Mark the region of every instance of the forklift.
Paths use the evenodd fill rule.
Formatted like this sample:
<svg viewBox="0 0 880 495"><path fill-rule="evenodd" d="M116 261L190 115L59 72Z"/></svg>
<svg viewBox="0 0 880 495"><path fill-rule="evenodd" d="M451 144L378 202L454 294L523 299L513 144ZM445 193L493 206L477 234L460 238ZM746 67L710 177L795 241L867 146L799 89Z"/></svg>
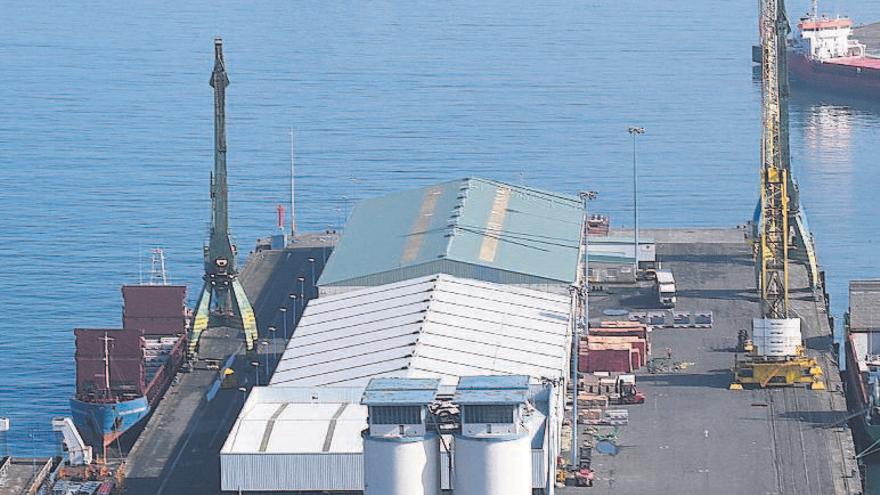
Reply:
<svg viewBox="0 0 880 495"><path fill-rule="evenodd" d="M643 404L646 399L645 394L636 388L635 379L635 375L628 374L618 375L615 385L615 394L610 394L609 398L617 404L624 405Z"/></svg>

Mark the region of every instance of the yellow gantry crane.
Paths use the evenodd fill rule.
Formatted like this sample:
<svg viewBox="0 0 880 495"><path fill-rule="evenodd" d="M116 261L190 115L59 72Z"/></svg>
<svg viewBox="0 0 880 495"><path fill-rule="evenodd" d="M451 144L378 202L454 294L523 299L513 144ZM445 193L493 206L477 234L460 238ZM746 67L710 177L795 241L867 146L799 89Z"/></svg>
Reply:
<svg viewBox="0 0 880 495"><path fill-rule="evenodd" d="M783 122L783 106L787 106L781 84L787 75L780 72L784 63L779 62L786 57L785 39L787 32L787 23L785 19L783 0L763 0L760 25L762 45L762 132L761 155L761 216L760 243L758 255L759 280L762 303L762 314L768 318L782 319L788 317L788 270L789 230L788 226L789 210L787 185L790 164L784 158L784 149L788 147L787 138L787 122Z"/></svg>
<svg viewBox="0 0 880 495"><path fill-rule="evenodd" d="M756 384L762 387L805 383L815 390L825 388L821 378L822 372L813 359L806 357L799 318L791 318L789 308L789 257L791 234L789 220L792 216L790 189L791 185L788 134L788 98L787 39L789 28L783 0L762 0L760 26L761 45L762 103L761 184L760 214L756 257L757 279L761 302L762 318L753 319L751 350L744 360L737 360L735 367L735 379L730 389L740 390L743 384Z"/></svg>

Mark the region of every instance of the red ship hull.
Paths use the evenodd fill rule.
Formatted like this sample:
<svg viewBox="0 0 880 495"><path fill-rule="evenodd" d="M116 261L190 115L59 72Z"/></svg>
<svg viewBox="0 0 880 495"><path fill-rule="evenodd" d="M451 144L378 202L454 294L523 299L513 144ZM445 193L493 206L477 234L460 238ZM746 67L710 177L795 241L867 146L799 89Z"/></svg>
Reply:
<svg viewBox="0 0 880 495"><path fill-rule="evenodd" d="M837 61L833 59L823 62L806 57L802 54L790 52L788 61L790 74L795 82L827 90L868 98L880 98L880 59L850 57Z"/></svg>

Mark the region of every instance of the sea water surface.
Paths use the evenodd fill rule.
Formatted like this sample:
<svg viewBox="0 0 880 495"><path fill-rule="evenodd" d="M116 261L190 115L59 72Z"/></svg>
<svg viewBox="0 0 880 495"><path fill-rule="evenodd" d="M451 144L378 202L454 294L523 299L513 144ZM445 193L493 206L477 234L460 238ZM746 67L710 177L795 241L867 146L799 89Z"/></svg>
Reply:
<svg viewBox="0 0 880 495"><path fill-rule="evenodd" d="M642 226L733 226L749 220L758 195L760 88L752 79L750 47L757 37L758 1L535 0L527 2L237 1L0 2L0 243L0 416L10 416L13 429L0 443L20 455L55 452L58 444L48 429L51 416L68 413L68 400L74 391L73 328L120 326L120 284L135 282L149 269L149 248L165 247L171 279L197 289L209 211L208 179L212 164L212 91L208 83L213 61L213 37L222 35L231 85L227 90L231 225L244 253L274 226L276 204L288 201L289 129L296 129L298 227L305 231L340 226L356 199L462 176L481 176L570 193L590 188L600 193L593 209L610 214L615 225L631 226L631 143L626 127L639 124L648 130L638 141ZM880 107L815 96L794 98L791 111L793 162L838 317L845 310L848 279L880 275L875 259L880 235L879 205ZM838 0L823 7L864 21L880 20L880 3ZM807 10L807 1L791 2L792 14Z"/></svg>

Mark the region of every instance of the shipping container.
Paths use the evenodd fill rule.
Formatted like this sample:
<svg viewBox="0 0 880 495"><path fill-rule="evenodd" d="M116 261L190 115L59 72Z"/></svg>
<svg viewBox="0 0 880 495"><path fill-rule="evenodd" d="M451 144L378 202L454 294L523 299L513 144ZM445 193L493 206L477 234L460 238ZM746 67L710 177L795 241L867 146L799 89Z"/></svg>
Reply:
<svg viewBox="0 0 880 495"><path fill-rule="evenodd" d="M619 346L615 348L591 344L589 349L584 353L582 353L578 368L582 372L606 371L620 373L629 373L633 372L632 360L633 360L632 354L633 350L630 346Z"/></svg>
<svg viewBox="0 0 880 495"><path fill-rule="evenodd" d="M77 396L84 400L90 397L103 397L108 395L107 384L108 380L106 376L109 370L110 389L115 393L128 394L143 394L145 371L143 361L144 332L137 330L109 329L75 329L76 349L76 374Z"/></svg>
<svg viewBox="0 0 880 495"><path fill-rule="evenodd" d="M633 336L602 336L592 335L588 337L590 343L624 344L630 345L634 349L638 351L640 355L640 362L636 367L646 366L650 351L650 344L641 338Z"/></svg>
<svg viewBox="0 0 880 495"><path fill-rule="evenodd" d="M127 285L122 287L123 301L123 327L127 329L144 330L146 334L157 335L177 335L187 332L186 287L181 285Z"/></svg>

